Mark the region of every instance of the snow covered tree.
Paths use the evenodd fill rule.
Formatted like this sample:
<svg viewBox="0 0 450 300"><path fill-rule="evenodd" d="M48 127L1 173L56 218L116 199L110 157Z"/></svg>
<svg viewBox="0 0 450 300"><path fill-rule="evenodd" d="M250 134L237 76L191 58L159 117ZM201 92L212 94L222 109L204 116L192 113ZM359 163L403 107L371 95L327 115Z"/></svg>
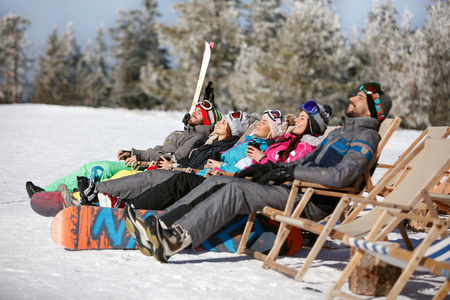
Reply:
<svg viewBox="0 0 450 300"><path fill-rule="evenodd" d="M234 67L234 72L228 76L229 91L235 102L237 107L233 107L233 109L251 110L254 111L259 100L258 93L268 92L261 89L265 80L264 74L258 74L257 69L258 63L261 53L268 51L270 41L278 38L277 33L281 26L281 22L284 18L281 8L281 0L253 0L243 7L249 10L247 17L248 25L245 31L246 38L241 47L240 53L236 60Z"/></svg>
<svg viewBox="0 0 450 300"><path fill-rule="evenodd" d="M107 92L107 86L108 66L106 62L106 59L108 48L105 42L105 34L106 32L104 27L100 27L94 46L94 55L91 59L91 71L87 77L87 96L85 104L93 106L98 106L106 104Z"/></svg>
<svg viewBox="0 0 450 300"><path fill-rule="evenodd" d="M425 27L419 30L421 39L420 48L420 52L425 57L424 68L426 72L424 82L417 85L423 89L421 96L429 102L429 106L422 113L428 115L430 125L450 125L449 101L450 95L450 42L449 38L450 26L450 4L448 0L433 0L432 5L427 8L428 19Z"/></svg>
<svg viewBox="0 0 450 300"><path fill-rule="evenodd" d="M26 76L26 72L30 65L31 61L25 56L25 49L29 43L26 39L25 31L31 23L29 20L17 14L10 13L0 18L0 78L1 82L0 93L0 102L23 102L28 96L28 82Z"/></svg>
<svg viewBox="0 0 450 300"><path fill-rule="evenodd" d="M44 55L39 57L39 64L38 71L34 79L33 86L34 95L33 98L33 102L42 103L61 104L64 94L65 89L61 79L64 75L64 60L62 56L61 45L57 32L57 28L54 27L48 39L47 47Z"/></svg>
<svg viewBox="0 0 450 300"><path fill-rule="evenodd" d="M158 104L158 100L149 96L144 93L139 84L139 80L141 72L141 67L150 63L156 66L166 67L167 64L166 51L159 47L158 37L154 27L157 14L157 7L156 0L143 0L143 8L136 10L119 11L120 17L115 28L109 29L114 43L111 48L112 56L117 62L112 71L110 76L111 94L112 105L116 105L128 107L152 107Z"/></svg>
<svg viewBox="0 0 450 300"><path fill-rule="evenodd" d="M288 1L288 12L285 20L281 22L282 27L277 30L277 39L269 39L269 47L267 52L262 53L258 62L258 72L266 79L258 96L261 106L265 108L279 108L286 113L291 112L296 113L299 103L310 99L314 99L322 103L332 104L342 93L342 67L345 56L344 40L340 30L340 24L338 16L330 7L331 1L323 0L318 1L312 0Z"/></svg>
<svg viewBox="0 0 450 300"><path fill-rule="evenodd" d="M80 104L80 100L77 94L77 65L80 59L81 55L78 45L73 35L73 24L69 21L65 31L59 39L56 28L53 29L49 37L46 51L44 56L40 56L39 61L39 67L33 83L34 91L33 101L36 102L56 104L75 105Z"/></svg>
<svg viewBox="0 0 450 300"><path fill-rule="evenodd" d="M150 65L146 67L145 76L141 77L143 86L154 86L155 80L166 86L157 97L164 100L165 108L170 107L180 109L189 107L191 96L194 94L204 48L205 41L215 43L205 82L212 81L214 85L217 104L222 104L228 108L234 107L233 100L230 95L227 85L228 75L232 72L244 38L243 31L239 24L239 18L241 14L239 10L241 1L209 0L189 0L172 5L178 16L177 20L172 26L158 25L158 31L161 43L169 47L175 61L176 71L159 68ZM146 90L155 94L159 93L157 89L146 88Z"/></svg>

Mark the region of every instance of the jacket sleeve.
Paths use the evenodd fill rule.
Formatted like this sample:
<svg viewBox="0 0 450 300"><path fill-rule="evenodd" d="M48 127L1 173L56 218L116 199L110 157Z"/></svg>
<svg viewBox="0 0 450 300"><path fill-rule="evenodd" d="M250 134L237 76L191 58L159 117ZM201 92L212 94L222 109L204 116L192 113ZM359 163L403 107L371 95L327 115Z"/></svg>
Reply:
<svg viewBox="0 0 450 300"><path fill-rule="evenodd" d="M340 154L333 150L333 145L327 144L318 148L319 152L313 151L316 156L323 155L322 160L325 160L325 163L315 163L307 162L303 165L299 165L296 161L287 165L295 165L294 174L294 178L304 181L317 183L336 188L341 188L349 186L359 178L368 167L371 159L377 148L380 138L377 132L367 132L367 131L355 136L348 146L349 147L338 163L334 164L330 164L326 167L328 161L336 158Z"/></svg>

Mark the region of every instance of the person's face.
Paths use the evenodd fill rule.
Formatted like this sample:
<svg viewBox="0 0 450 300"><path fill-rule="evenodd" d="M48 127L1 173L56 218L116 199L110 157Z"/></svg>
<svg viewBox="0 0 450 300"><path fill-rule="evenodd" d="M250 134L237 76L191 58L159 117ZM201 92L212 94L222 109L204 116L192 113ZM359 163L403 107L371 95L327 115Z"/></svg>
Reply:
<svg viewBox="0 0 450 300"><path fill-rule="evenodd" d="M203 118L201 109L198 106L193 112L190 119L189 118L188 124L192 126L200 125L204 124L203 123L204 118Z"/></svg>
<svg viewBox="0 0 450 300"><path fill-rule="evenodd" d="M371 117L367 102L367 98L366 94L362 91L359 91L357 95L350 98L349 100L349 104L345 112L345 115L349 117L355 118L360 117Z"/></svg>
<svg viewBox="0 0 450 300"><path fill-rule="evenodd" d="M224 119L216 123L214 131L216 134L221 135L223 136L227 134L228 122L227 123L226 119Z"/></svg>
<svg viewBox="0 0 450 300"><path fill-rule="evenodd" d="M260 122L258 122L256 126L254 131L254 135L260 138L265 138L269 135L270 131L270 129L269 116L266 114L264 114Z"/></svg>
<svg viewBox="0 0 450 300"><path fill-rule="evenodd" d="M298 136L298 135L302 135L305 131L308 125L309 116L308 115L306 112L302 111L299 115L294 121L295 121L294 129L293 129L292 133Z"/></svg>

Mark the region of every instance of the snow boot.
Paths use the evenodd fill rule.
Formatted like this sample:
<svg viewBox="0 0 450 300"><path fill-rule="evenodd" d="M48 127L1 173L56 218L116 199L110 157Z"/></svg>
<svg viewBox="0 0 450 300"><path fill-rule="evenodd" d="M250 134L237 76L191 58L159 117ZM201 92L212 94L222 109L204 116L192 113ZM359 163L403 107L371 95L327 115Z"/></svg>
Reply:
<svg viewBox="0 0 450 300"><path fill-rule="evenodd" d="M98 202L98 195L97 186L94 181L93 181L86 177L77 176L77 185L80 196L81 204L86 205L93 205L93 204Z"/></svg>
<svg viewBox="0 0 450 300"><path fill-rule="evenodd" d="M137 217L134 211L131 207L126 207L123 212L123 216L126 227L131 236L135 239L139 249L144 255L148 256L153 254L151 247L148 241L148 239L144 225L144 221L141 218Z"/></svg>
<svg viewBox="0 0 450 300"><path fill-rule="evenodd" d="M164 229L158 217L151 215L144 221L148 241L151 245L151 249L155 258L159 261L163 263L167 262L170 257L192 244L192 239L187 230L177 223L166 229Z"/></svg>
<svg viewBox="0 0 450 300"><path fill-rule="evenodd" d="M26 190L30 198L36 193L46 191L43 188L36 186L30 181L29 181L27 182L26 183Z"/></svg>
<svg viewBox="0 0 450 300"><path fill-rule="evenodd" d="M58 191L61 195L62 205L63 203L64 208L75 206L80 204L79 203L78 200L74 197L72 193L69 192L66 184L62 183L58 186Z"/></svg>

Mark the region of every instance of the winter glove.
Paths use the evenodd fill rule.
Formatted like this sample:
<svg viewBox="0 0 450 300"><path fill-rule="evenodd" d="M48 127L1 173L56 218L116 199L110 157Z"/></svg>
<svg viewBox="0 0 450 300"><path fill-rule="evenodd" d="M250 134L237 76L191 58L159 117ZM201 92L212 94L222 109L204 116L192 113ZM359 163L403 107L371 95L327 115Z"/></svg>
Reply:
<svg viewBox="0 0 450 300"><path fill-rule="evenodd" d="M289 181L294 179L294 170L295 166L283 166L278 168L270 170L270 171L263 175L256 181L261 184L265 184L270 181L274 181L275 184L279 185L286 181Z"/></svg>
<svg viewBox="0 0 450 300"><path fill-rule="evenodd" d="M273 169L277 168L277 164L270 161L264 164L259 164L251 165L251 166L236 173L235 174L234 176L239 178L252 177L252 181L256 182L260 177L268 172Z"/></svg>
<svg viewBox="0 0 450 300"><path fill-rule="evenodd" d="M189 121L191 116L189 112L185 114L182 120L183 124L184 124L184 128L185 130L187 129L188 121Z"/></svg>

